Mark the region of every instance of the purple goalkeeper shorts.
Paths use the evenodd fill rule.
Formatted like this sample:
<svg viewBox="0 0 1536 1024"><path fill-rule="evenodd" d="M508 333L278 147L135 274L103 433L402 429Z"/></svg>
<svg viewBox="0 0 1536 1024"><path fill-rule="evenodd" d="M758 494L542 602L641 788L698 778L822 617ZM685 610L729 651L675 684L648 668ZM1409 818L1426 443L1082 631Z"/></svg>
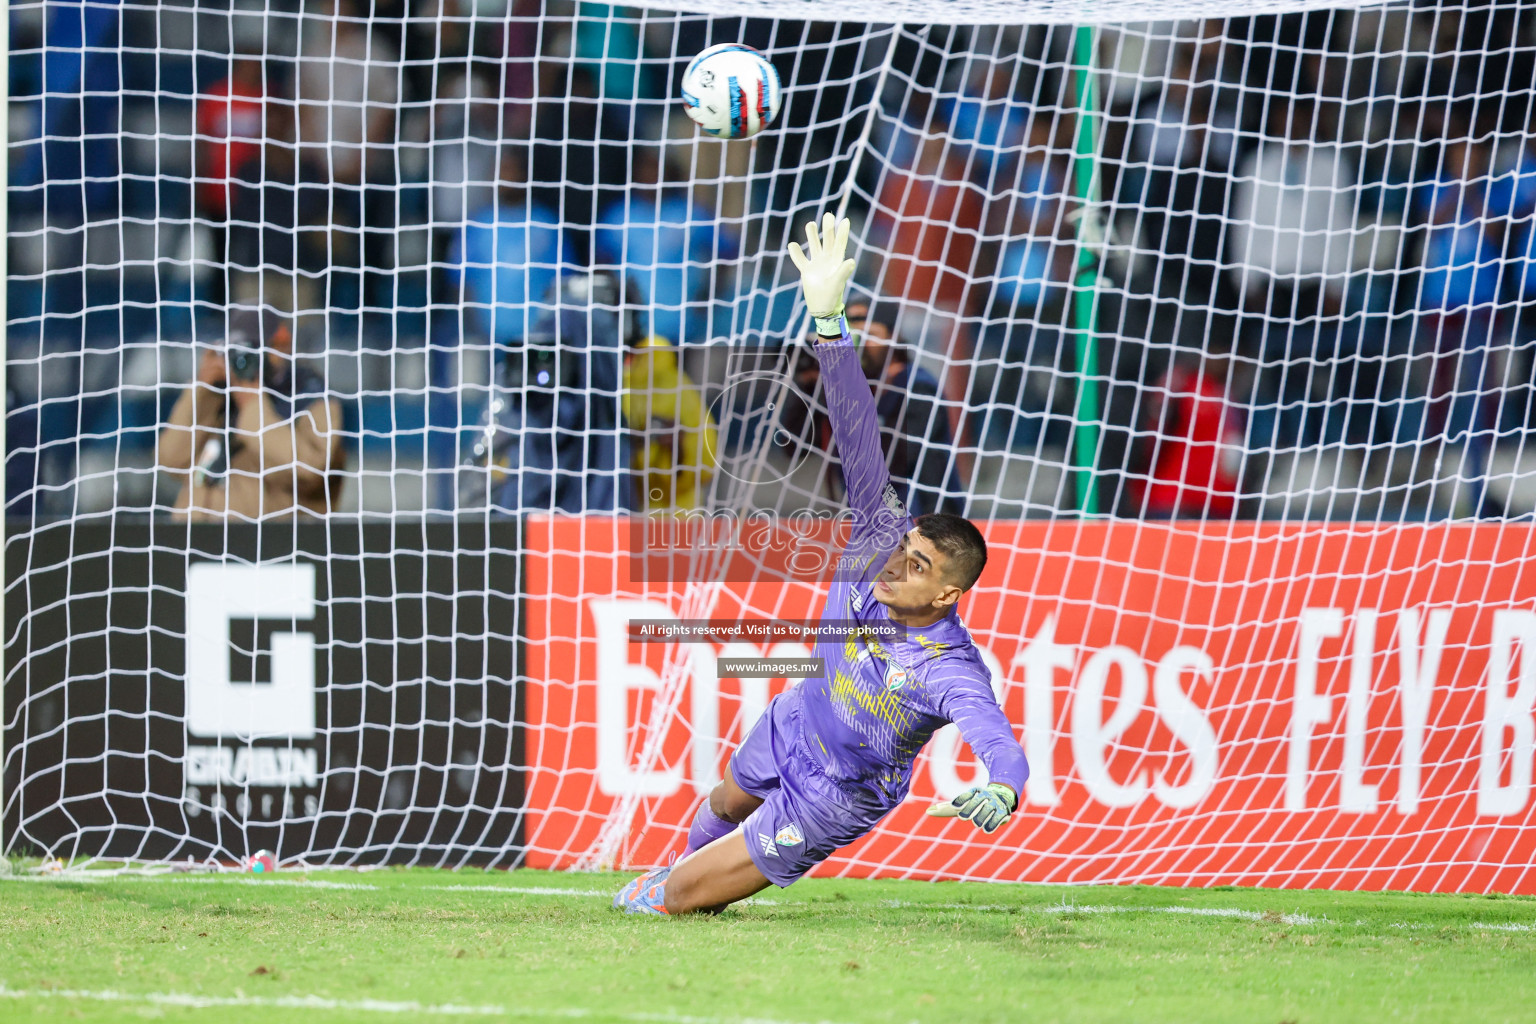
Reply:
<svg viewBox="0 0 1536 1024"><path fill-rule="evenodd" d="M764 801L740 826L754 864L775 886L787 887L828 856L871 830L891 810L867 791L831 780L807 752L798 707L791 691L773 700L730 760L730 771L740 789Z"/></svg>

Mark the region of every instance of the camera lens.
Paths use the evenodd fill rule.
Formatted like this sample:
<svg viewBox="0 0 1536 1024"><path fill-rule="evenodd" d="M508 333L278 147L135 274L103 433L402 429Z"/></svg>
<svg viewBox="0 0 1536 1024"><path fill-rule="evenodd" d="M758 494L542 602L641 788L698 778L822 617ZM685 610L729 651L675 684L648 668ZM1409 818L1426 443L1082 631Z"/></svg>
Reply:
<svg viewBox="0 0 1536 1024"><path fill-rule="evenodd" d="M251 349L241 348L232 353L230 359L230 373L237 379L245 381L253 380L257 375L259 365L257 353Z"/></svg>

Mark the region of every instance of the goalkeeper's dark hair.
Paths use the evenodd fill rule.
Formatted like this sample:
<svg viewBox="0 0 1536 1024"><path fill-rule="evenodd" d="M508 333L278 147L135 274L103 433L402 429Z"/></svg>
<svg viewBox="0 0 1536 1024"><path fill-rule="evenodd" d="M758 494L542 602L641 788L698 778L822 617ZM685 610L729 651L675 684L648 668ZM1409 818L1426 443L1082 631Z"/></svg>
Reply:
<svg viewBox="0 0 1536 1024"><path fill-rule="evenodd" d="M985 540L977 527L964 517L946 513L928 513L916 519L915 526L920 535L931 542L946 559L943 575L966 592L975 585L986 564L987 552Z"/></svg>

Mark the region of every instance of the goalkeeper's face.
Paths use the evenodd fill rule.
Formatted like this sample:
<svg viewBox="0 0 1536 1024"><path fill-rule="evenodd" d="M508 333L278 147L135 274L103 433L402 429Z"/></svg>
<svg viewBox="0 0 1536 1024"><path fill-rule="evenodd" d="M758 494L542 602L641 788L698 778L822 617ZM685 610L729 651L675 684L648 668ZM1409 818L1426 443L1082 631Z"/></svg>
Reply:
<svg viewBox="0 0 1536 1024"><path fill-rule="evenodd" d="M914 528L905 535L898 549L891 554L873 589L876 600L890 608L893 615L935 619L944 616L964 592L947 577L948 557L938 550L934 543Z"/></svg>

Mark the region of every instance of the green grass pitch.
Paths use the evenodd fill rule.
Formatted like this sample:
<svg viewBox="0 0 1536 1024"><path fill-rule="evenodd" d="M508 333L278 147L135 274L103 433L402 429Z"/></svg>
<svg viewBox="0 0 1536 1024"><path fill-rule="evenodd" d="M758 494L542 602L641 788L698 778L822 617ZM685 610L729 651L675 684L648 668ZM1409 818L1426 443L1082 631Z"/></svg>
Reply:
<svg viewBox="0 0 1536 1024"><path fill-rule="evenodd" d="M669 920L621 916L608 905L620 875L405 870L282 872L274 876L121 876L97 880L0 878L0 1021L216 1020L229 1022L518 1020L644 1022L652 1024L863 1022L1112 1022L1536 1021L1536 899L1233 889L1184 889L810 880L715 918Z"/></svg>

